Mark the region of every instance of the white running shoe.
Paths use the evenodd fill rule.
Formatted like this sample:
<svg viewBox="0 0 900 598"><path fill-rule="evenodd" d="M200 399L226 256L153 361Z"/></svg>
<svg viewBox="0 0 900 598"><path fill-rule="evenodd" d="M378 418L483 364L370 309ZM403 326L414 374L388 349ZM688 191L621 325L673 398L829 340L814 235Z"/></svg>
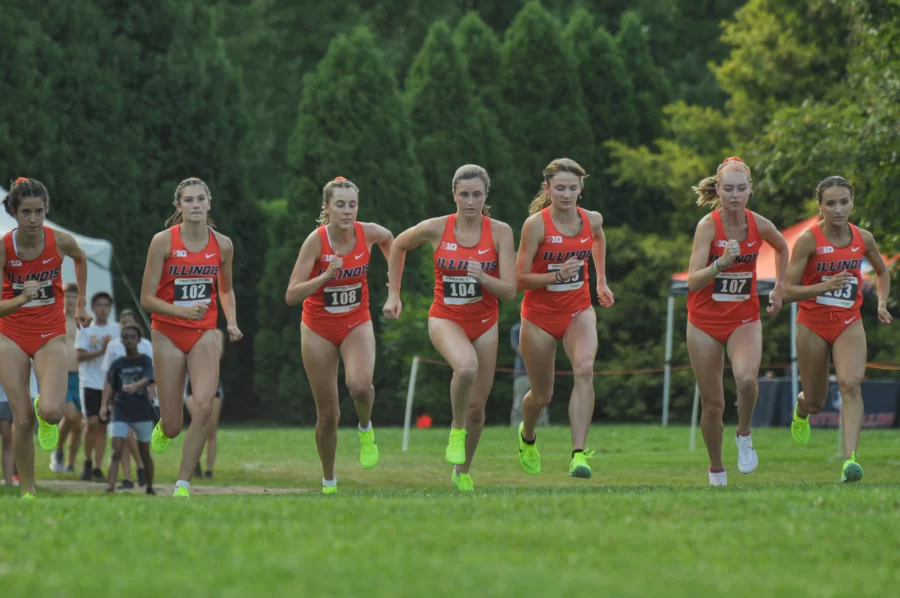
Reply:
<svg viewBox="0 0 900 598"><path fill-rule="evenodd" d="M58 453L54 450L51 454L49 467L51 472L56 473L65 473L65 464L58 459Z"/></svg>
<svg viewBox="0 0 900 598"><path fill-rule="evenodd" d="M709 473L709 483L710 487L727 487L727 475L725 471L715 473L711 471Z"/></svg>
<svg viewBox="0 0 900 598"><path fill-rule="evenodd" d="M748 474L754 472L758 465L758 458L752 444L751 434L746 436L735 436L735 440L738 451L738 468L741 474Z"/></svg>

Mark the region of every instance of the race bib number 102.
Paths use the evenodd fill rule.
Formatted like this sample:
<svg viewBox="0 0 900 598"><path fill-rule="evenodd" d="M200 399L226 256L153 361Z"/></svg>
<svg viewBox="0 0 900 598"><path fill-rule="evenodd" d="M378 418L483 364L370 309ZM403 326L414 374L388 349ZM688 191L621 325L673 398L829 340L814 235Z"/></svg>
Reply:
<svg viewBox="0 0 900 598"><path fill-rule="evenodd" d="M180 306L188 307L199 304L209 304L211 301L213 282L213 278L178 278L174 280L175 294L175 299L174 304Z"/></svg>

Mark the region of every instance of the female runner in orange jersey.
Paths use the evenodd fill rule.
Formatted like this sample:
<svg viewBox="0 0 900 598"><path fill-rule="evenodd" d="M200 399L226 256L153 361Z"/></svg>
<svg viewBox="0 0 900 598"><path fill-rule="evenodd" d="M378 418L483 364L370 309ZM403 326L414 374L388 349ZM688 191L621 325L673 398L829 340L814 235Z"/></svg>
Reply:
<svg viewBox="0 0 900 598"><path fill-rule="evenodd" d="M453 369L450 391L453 419L445 459L455 466L450 478L459 491L470 492L475 488L469 470L484 426L485 406L493 381L498 349L498 299L510 300L516 297L513 230L507 224L490 218L486 202L490 187L490 179L485 168L471 164L460 167L453 177L451 187L457 210L455 214L426 220L400 234L393 245L389 262L389 295L383 309L386 318L398 319L402 310L400 288L406 252L427 243L432 246L435 269L434 301L429 312L428 329L432 344Z"/></svg>
<svg viewBox="0 0 900 598"><path fill-rule="evenodd" d="M346 384L359 416L360 462L363 468L372 468L380 461L371 420L375 391L373 384L376 345L369 307L368 273L372 247L377 245L387 259L393 240L392 232L377 224L358 222L359 188L345 177L337 177L323 188L322 212L318 220L321 225L309 235L302 245L286 291L286 302L290 307L302 302L301 347L303 364L312 389L317 411L316 442L323 470L323 494L337 493L334 468L340 412L337 380L339 361L343 358Z"/></svg>
<svg viewBox="0 0 900 598"><path fill-rule="evenodd" d="M861 290L861 264L865 256L877 274L878 318L882 324L891 324L892 318L886 307L890 291L890 275L871 233L848 222L854 201L852 185L844 177L832 176L823 180L817 187L818 206L823 220L799 236L794 246L786 279L786 301L799 301L796 336L798 364L803 390L798 397L791 425L792 438L801 445L807 444L810 436L809 414L818 413L824 406L828 388L828 375L832 353L841 397L844 451L841 482L857 482L863 477L863 471L856 458L864 412L861 388L866 366L866 336L860 311L863 298Z"/></svg>
<svg viewBox="0 0 900 598"><path fill-rule="evenodd" d="M5 234L0 249L0 260L3 270L2 293L0 300L0 384L5 389L13 416L13 447L15 462L20 477L22 498L34 498L34 449L32 433L36 417L39 427L38 438L41 449L54 451L59 435L57 424L63 416L67 390L68 353L61 272L63 259L68 256L74 260L78 291L75 319L78 328L89 325L91 320L85 309L85 291L87 280L87 262L83 251L70 234L52 229L44 225L49 208L49 194L45 186L36 180L19 177L11 187L3 203L8 214L17 220L17 228ZM32 358L41 396L32 403L30 376Z"/></svg>
<svg viewBox="0 0 900 598"><path fill-rule="evenodd" d="M529 207L529 217L523 225L517 262L518 287L526 292L521 309L522 320L520 345L531 388L523 400L523 420L518 429L518 461L525 472L537 475L541 470L540 455L536 447L536 426L542 410L548 406L552 398L557 344L561 340L574 372L574 385L569 404L569 413L573 451L569 469L570 476L588 478L593 474L587 460L593 453L585 454L584 449L594 410L593 368L598 346L596 315L591 303L588 275L588 260L593 259L597 273L597 293L602 307L613 307L615 300L606 282L605 269L606 244L601 214L578 207L586 171L574 160L560 157L544 168L542 188Z"/></svg>
<svg viewBox="0 0 900 598"><path fill-rule="evenodd" d="M750 168L739 158L731 157L718 166L716 175L703 180L693 189L698 195L698 206L712 206L713 211L701 219L696 228L689 269L687 342L689 354L702 400L701 428L710 458L709 481L711 486L727 486L727 478L722 459L724 396L722 376L724 371L724 347L731 362L738 395L738 423L735 439L738 450L738 470L745 474L753 473L758 465L758 458L752 444L750 425L758 394L758 372L761 360L762 342L756 267L761 242L767 242L776 252L776 283L770 294L768 312L774 316L781 310L785 290L783 278L787 269L789 253L786 241L770 221L746 208L752 190Z"/></svg>
<svg viewBox="0 0 900 598"><path fill-rule="evenodd" d="M208 214L211 208L211 194L207 185L200 179L188 178L177 186L173 203L176 210L167 223L168 228L154 236L149 248L141 292L141 306L152 314L153 359L161 418L152 432L151 446L155 452L164 452L170 439L181 433L183 425L183 391L188 372L192 383L194 412L183 446L179 474L174 497L189 497L190 481L201 454L207 434L206 426L211 416L213 401L219 382L219 344L215 331L218 312L217 298L221 298L230 340L235 343L243 337L237 323L236 305L232 284L233 245L229 238L213 230Z"/></svg>

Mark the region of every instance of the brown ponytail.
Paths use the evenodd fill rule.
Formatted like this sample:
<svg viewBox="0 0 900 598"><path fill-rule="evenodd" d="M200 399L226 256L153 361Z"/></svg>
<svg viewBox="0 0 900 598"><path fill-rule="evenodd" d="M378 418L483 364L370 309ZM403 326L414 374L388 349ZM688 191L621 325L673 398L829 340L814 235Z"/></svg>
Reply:
<svg viewBox="0 0 900 598"><path fill-rule="evenodd" d="M177 187L175 191L173 205L176 206L176 211L166 222L166 228L168 228L183 223L183 215L177 208L180 203L184 188L194 185L198 185L203 187L207 196L207 200L211 202L211 194L207 185L199 178L192 177L182 181ZM215 228L215 224L207 214L206 224L208 227Z"/></svg>
<svg viewBox="0 0 900 598"><path fill-rule="evenodd" d="M10 185L10 189L7 195L2 202L7 213L14 218L21 202L25 198L33 197L42 198L45 210L48 208L50 196L45 186L39 181L23 177L19 177Z"/></svg>
<svg viewBox="0 0 900 598"><path fill-rule="evenodd" d="M544 182L549 184L551 178L557 174L563 172L568 172L579 176L581 179L582 188L587 174L584 168L574 160L566 158L560 158L552 161L543 171ZM529 206L529 215L532 215L550 206L552 202L550 196L546 191L542 184L541 188Z"/></svg>

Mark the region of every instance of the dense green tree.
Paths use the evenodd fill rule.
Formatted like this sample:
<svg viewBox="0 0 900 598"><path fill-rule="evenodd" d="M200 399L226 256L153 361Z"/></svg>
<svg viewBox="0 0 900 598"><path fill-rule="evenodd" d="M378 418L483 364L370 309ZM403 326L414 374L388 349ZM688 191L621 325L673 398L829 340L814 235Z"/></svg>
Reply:
<svg viewBox="0 0 900 598"><path fill-rule="evenodd" d="M560 35L560 26L538 2L529 2L520 12L507 30L503 46L503 93L508 110L501 123L511 144L517 170L519 198L534 195L539 189L542 169L553 159L564 156L579 161L590 173L595 169L593 135L586 110L583 103L581 85L572 57L566 50ZM523 214L527 202L522 200Z"/></svg>
<svg viewBox="0 0 900 598"><path fill-rule="evenodd" d="M625 63L625 67L632 77L632 84L635 94L635 105L639 121L638 138L641 143L650 143L662 134L663 106L672 99L669 83L665 75L654 62L650 50L650 44L639 16L635 13L629 12L623 15L616 37L616 46Z"/></svg>
<svg viewBox="0 0 900 598"><path fill-rule="evenodd" d="M378 222L397 234L423 217L425 191L420 168L414 154L404 105L394 78L370 31L360 27L333 40L324 58L305 79L296 127L290 141L288 156L292 166L285 204L268 207L270 225L274 231L269 241L285 248L270 253L258 289L260 296L260 323L264 330L257 343L256 387L267 410L292 421L308 424L315 420L312 399L300 359L299 340L300 308L288 310L283 305L287 282L301 243L315 227L322 199L321 188L336 176L345 176L360 186L360 220ZM405 352L382 343L379 347L379 360L375 382L383 408L388 408L397 381L405 377ZM376 250L369 271L370 300L377 337L381 337L380 309L385 299L386 264ZM412 292L423 292L424 283L416 278L416 260L411 256L404 288ZM352 407L343 410L350 419Z"/></svg>

